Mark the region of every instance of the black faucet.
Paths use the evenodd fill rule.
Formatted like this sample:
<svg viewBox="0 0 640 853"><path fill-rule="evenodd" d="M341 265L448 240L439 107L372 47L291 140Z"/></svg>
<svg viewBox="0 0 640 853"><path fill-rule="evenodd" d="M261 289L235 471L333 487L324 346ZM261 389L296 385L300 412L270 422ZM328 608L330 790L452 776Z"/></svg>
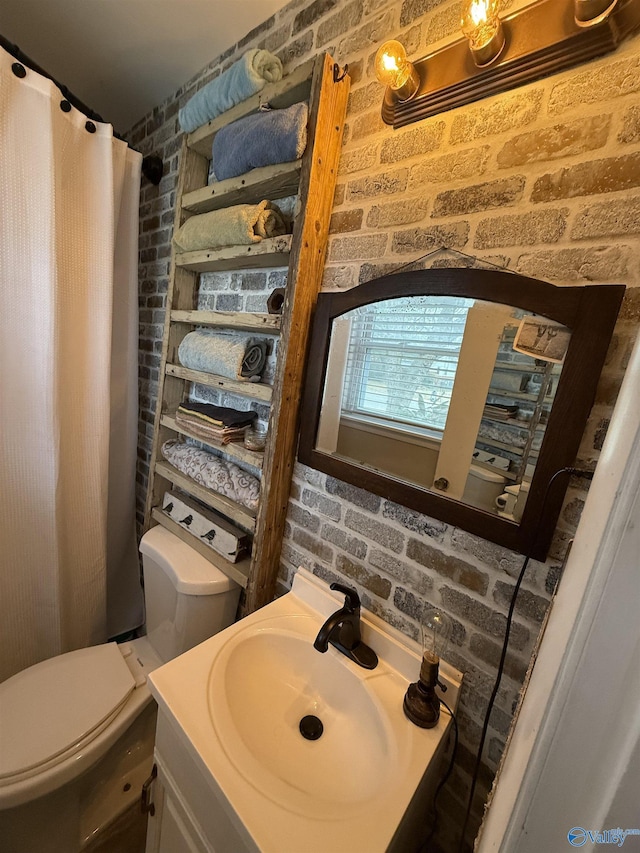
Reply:
<svg viewBox="0 0 640 853"><path fill-rule="evenodd" d="M373 650L361 641L360 628L360 600L356 590L338 583L332 583L330 589L339 591L345 594L345 602L343 607L331 615L322 626L314 642L314 648L322 653L327 652L329 642L342 653L359 665L367 669L374 669L378 663L377 655Z"/></svg>

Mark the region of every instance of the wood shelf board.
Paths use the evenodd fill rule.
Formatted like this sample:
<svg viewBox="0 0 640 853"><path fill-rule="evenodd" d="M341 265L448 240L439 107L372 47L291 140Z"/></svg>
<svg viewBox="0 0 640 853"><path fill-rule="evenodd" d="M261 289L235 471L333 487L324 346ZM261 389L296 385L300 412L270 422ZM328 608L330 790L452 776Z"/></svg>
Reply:
<svg viewBox="0 0 640 853"><path fill-rule="evenodd" d="M278 82L265 85L261 91L218 116L199 128L187 135L187 146L203 156L211 160L211 149L214 136L222 127L259 110L262 105L268 103L275 108L284 108L300 101L307 100L310 92L310 86L315 60L311 59L296 68Z"/></svg>
<svg viewBox="0 0 640 853"><path fill-rule="evenodd" d="M242 587L246 589L250 564L250 557L248 556L232 563L205 545L195 536L175 522L157 507L152 509L152 518L195 550L222 572Z"/></svg>
<svg viewBox="0 0 640 853"><path fill-rule="evenodd" d="M174 414L166 413L161 416L161 424L171 430L179 434L192 438L209 446L227 456L234 459L250 465L259 470L262 468L264 454L246 449L243 444L235 442L224 445L217 445L177 424Z"/></svg>
<svg viewBox="0 0 640 853"><path fill-rule="evenodd" d="M175 262L178 267L196 272L211 272L244 269L286 267L288 263L288 256L291 249L292 235L282 235L282 236L264 239L259 242L244 246L235 246L214 250L205 250L176 253Z"/></svg>
<svg viewBox="0 0 640 853"><path fill-rule="evenodd" d="M186 194L182 200L182 208L194 214L198 214L242 203L257 203L264 199L274 200L297 194L301 169L301 159L289 163L279 164L254 169L244 175L213 183Z"/></svg>
<svg viewBox="0 0 640 853"><path fill-rule="evenodd" d="M181 310L172 310L171 315L172 322L237 330L259 332L267 334L279 334L281 323L280 315L264 313L233 312L195 310L191 311Z"/></svg>
<svg viewBox="0 0 640 853"><path fill-rule="evenodd" d="M180 488L187 493L208 505L232 521L238 524L245 530L251 532L255 531L255 522L256 512L249 509L197 483L192 479L165 461L157 461L155 467L156 474Z"/></svg>
<svg viewBox="0 0 640 853"><path fill-rule="evenodd" d="M187 381L254 399L269 403L271 400L273 391L272 386L266 384L240 381L200 371L191 370L171 363L166 363L166 374Z"/></svg>

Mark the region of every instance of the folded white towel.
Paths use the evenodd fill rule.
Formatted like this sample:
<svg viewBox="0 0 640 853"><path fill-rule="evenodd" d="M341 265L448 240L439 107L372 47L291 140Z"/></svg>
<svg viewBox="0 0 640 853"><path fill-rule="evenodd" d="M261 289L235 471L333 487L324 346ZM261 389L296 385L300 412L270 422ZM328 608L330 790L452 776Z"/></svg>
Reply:
<svg viewBox="0 0 640 853"><path fill-rule="evenodd" d="M243 204L217 210L191 217L176 232L173 238L177 251L194 251L206 249L217 249L230 246L251 244L259 242L263 239L283 235L287 230L286 222L279 208L266 199L255 205Z"/></svg>

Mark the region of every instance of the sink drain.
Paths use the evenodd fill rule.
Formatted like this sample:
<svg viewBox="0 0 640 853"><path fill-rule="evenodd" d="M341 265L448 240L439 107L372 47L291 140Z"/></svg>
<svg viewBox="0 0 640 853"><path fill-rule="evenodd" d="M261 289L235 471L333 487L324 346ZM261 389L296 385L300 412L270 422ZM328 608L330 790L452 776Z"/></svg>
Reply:
<svg viewBox="0 0 640 853"><path fill-rule="evenodd" d="M316 740L320 738L323 732L323 724L319 718L314 715L306 715L300 720L299 728L302 735L305 739L312 740Z"/></svg>

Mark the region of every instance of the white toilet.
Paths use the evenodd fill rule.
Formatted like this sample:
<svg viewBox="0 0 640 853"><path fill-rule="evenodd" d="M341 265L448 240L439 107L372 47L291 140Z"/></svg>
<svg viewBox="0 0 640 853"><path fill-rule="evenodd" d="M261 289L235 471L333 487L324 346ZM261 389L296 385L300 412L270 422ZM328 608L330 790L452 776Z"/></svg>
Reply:
<svg viewBox="0 0 640 853"><path fill-rule="evenodd" d="M148 531L141 540L145 589L147 636L121 644L111 643L73 651L36 664L0 684L0 847L4 853L90 853L99 832L128 810L140 796L141 786L151 770L156 709L145 679L149 672L233 623L241 588L167 529L157 526Z"/></svg>

